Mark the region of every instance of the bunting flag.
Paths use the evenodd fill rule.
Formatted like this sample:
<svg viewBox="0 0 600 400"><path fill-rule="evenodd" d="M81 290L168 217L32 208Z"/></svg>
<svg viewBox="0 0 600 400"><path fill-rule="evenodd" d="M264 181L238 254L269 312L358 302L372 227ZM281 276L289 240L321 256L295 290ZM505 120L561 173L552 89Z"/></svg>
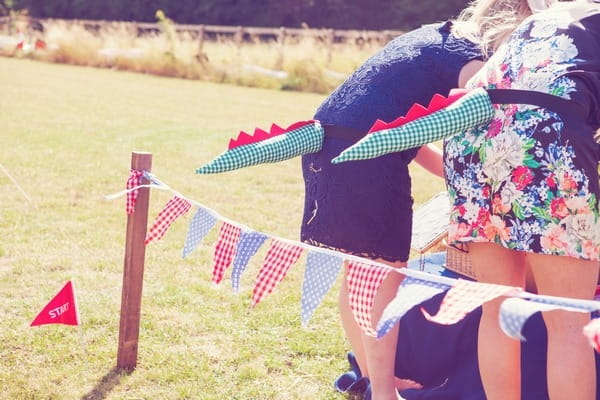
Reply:
<svg viewBox="0 0 600 400"><path fill-rule="evenodd" d="M231 279L232 283L232 291L238 294L241 276L245 269L251 257L255 255L258 250L266 240L267 236L262 233L254 231L242 231L240 237L235 257L233 263Z"/></svg>
<svg viewBox="0 0 600 400"><path fill-rule="evenodd" d="M453 135L480 124L490 121L494 114L494 109L487 91L482 88L476 88L459 97L449 105L430 114L417 110L417 113L423 115L411 121L394 121L389 124L382 123L378 121L368 134L359 141L346 149L331 161L335 164L348 161L376 158L389 153L401 151L431 143Z"/></svg>
<svg viewBox="0 0 600 400"><path fill-rule="evenodd" d="M195 249L216 223L216 218L202 207L199 207L192 219L190 223L183 250L182 258L186 258Z"/></svg>
<svg viewBox="0 0 600 400"><path fill-rule="evenodd" d="M343 258L339 256L320 252L310 251L307 256L307 258L302 288L301 313L301 319L303 326L307 325L313 313L321 303L324 297L335 282L343 264Z"/></svg>
<svg viewBox="0 0 600 400"><path fill-rule="evenodd" d="M161 239L172 223L179 217L188 212L191 207L191 203L187 200L178 196L174 196L171 200L169 200L163 209L158 215L153 225L147 235L145 241L146 245L153 241L157 241Z"/></svg>
<svg viewBox="0 0 600 400"><path fill-rule="evenodd" d="M215 248L213 260L214 260L212 282L217 284L220 283L224 275L225 270L230 266L236 252L236 250L240 236L241 228L235 226L229 223L224 222L221 227Z"/></svg>
<svg viewBox="0 0 600 400"><path fill-rule="evenodd" d="M519 297L503 304L505 312L501 314L505 331L513 337L520 337L523 324L533 312L559 308L572 311L588 312L600 309L600 302L529 294L518 288L445 278L428 280L427 274L407 268L397 270L368 260L350 262L348 266L347 282L349 294L349 301L355 320L367 334L380 337L387 333L408 309L441 291L449 289L436 316L432 316L422 309L426 318L433 322L448 324L457 322L469 312L483 303L499 296ZM232 286L236 293L239 289L240 278L249 261L268 238L273 239L255 282L251 303L253 308L282 281L290 268L300 257L306 245L281 239L277 239L255 231L243 231L229 223L223 222L215 249L213 275L213 282L220 283L226 269L233 261ZM344 261L349 260L347 255L313 248L308 255L302 290L302 322L305 326L327 292L332 286ZM159 188L171 191L174 195L159 214L146 239L146 243L160 239L174 220L189 211L191 203L146 171L132 171L127 183L128 190L106 197L115 198L126 193L133 193L143 179L148 179ZM69 289L70 281L35 319L32 326L50 323L79 324L74 293L63 295ZM371 313L377 291L388 274L393 271L407 275L395 298L385 309L375 331L372 326ZM200 207L191 222L183 251L183 258L190 254L221 217L207 207ZM233 144L234 149L249 145L257 145L277 139L273 137L263 139L239 137ZM597 322L586 327L586 334L591 343L595 341L598 348L600 326ZM128 199L126 208L128 212L134 209L136 197L132 194ZM437 263L432 270L434 275L438 274Z"/></svg>
<svg viewBox="0 0 600 400"><path fill-rule="evenodd" d="M600 352L600 318L596 318L589 323L585 326L583 331L591 346L598 352Z"/></svg>
<svg viewBox="0 0 600 400"><path fill-rule="evenodd" d="M303 249L297 245L279 240L273 240L267 253L262 267L258 274L253 291L251 306L254 307L267 295L271 293L276 286L282 281L290 267L298 260L302 253Z"/></svg>
<svg viewBox="0 0 600 400"><path fill-rule="evenodd" d="M356 321L366 334L376 337L376 333L373 328L371 318L371 310L373 306L375 296L380 286L391 270L391 268L386 268L375 265L355 261L351 261L348 265L348 269L347 280L350 306Z"/></svg>
<svg viewBox="0 0 600 400"><path fill-rule="evenodd" d="M436 295L451 288L452 286L407 276L402 282L395 297L386 307L377 326L377 337L380 338L387 334L406 313L415 306Z"/></svg>
<svg viewBox="0 0 600 400"><path fill-rule="evenodd" d="M141 185L142 183L143 171L139 170L131 170L130 175L126 183L126 189L132 191L128 191L126 195L126 210L127 214L132 214L135 209L135 205L139 191L140 189L130 190Z"/></svg>
<svg viewBox="0 0 600 400"><path fill-rule="evenodd" d="M63 287L50 301L35 318L31 323L31 327L40 325L51 324L81 325L77 308L77 304L72 281L68 281Z"/></svg>
<svg viewBox="0 0 600 400"><path fill-rule="evenodd" d="M470 281L459 279L453 287L448 292L444 298L438 312L435 316L431 316L426 310L422 309L423 314L430 321L446 325L455 323L459 321L470 312L484 303L501 296L510 294L521 290L520 288Z"/></svg>
<svg viewBox="0 0 600 400"><path fill-rule="evenodd" d="M540 296L527 300L520 298L508 298L501 304L500 313L500 325L503 331L510 337L520 340L525 340L522 334L523 327L527 320L535 313L560 309L568 311L585 313L594 311L598 308L598 304L590 301L573 299L568 299L546 296Z"/></svg>
<svg viewBox="0 0 600 400"><path fill-rule="evenodd" d="M257 128L252 136L242 131L237 138L230 141L229 148L214 159L196 170L197 174L207 174L224 172L263 163L272 163L281 161L301 155L316 152L321 149L324 137L324 130L319 121L311 120L294 123L285 129L273 124L269 132Z"/></svg>

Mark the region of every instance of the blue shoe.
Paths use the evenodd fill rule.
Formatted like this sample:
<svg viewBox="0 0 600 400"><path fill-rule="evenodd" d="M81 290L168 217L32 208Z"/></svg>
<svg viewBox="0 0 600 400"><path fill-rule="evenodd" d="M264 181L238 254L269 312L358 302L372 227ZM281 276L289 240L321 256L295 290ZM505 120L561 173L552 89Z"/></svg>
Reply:
<svg viewBox="0 0 600 400"><path fill-rule="evenodd" d="M371 386L369 381L368 378L362 378L366 380L366 387L364 391L362 396L362 400L371 400Z"/></svg>
<svg viewBox="0 0 600 400"><path fill-rule="evenodd" d="M337 391L342 393L346 393L357 381L359 379L353 371L349 371L339 376L334 382L334 386Z"/></svg>
<svg viewBox="0 0 600 400"><path fill-rule="evenodd" d="M353 353L349 352L347 355L348 361L350 365L351 370L339 376L334 382L334 386L337 391L342 393L351 392L359 392L365 386L363 382L359 382L362 378L361 372L355 357Z"/></svg>

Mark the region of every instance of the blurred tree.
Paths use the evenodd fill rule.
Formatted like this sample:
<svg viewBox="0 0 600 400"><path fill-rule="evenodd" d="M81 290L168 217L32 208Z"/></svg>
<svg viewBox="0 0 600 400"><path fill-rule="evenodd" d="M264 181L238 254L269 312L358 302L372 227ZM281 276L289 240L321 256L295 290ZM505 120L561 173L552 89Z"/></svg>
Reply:
<svg viewBox="0 0 600 400"><path fill-rule="evenodd" d="M150 22L156 21L155 14L158 9L163 10L166 16L178 23L280 27L299 27L305 25L316 28L363 29L380 30L385 29L408 30L424 24L454 17L465 6L468 0L421 0L417 2L410 0L202 0L131 0L127 1L117 0L0 0L0 9L19 9L26 8L32 16L39 17L117 20L130 20Z"/></svg>

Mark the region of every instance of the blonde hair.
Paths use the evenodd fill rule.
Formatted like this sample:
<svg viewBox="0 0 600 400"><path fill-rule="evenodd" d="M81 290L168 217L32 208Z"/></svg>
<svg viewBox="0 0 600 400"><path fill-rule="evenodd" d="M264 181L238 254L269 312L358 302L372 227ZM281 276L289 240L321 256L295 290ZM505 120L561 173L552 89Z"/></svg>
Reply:
<svg viewBox="0 0 600 400"><path fill-rule="evenodd" d="M528 4L527 0L472 0L453 22L452 32L457 36L465 38L480 46L485 57L497 49L500 44L504 41L523 20L532 14L532 12Z"/></svg>

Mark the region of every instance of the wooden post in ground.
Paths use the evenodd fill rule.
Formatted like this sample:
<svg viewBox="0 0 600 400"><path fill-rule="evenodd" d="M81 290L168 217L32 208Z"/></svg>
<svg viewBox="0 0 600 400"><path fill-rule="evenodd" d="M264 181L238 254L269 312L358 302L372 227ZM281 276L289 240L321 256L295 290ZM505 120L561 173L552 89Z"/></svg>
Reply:
<svg viewBox="0 0 600 400"><path fill-rule="evenodd" d="M335 40L335 33L333 29L329 29L327 30L326 39L326 67L329 68L332 60L333 54L333 48Z"/></svg>
<svg viewBox="0 0 600 400"><path fill-rule="evenodd" d="M283 68L284 54L284 48L286 37L286 31L285 27L280 27L277 37L277 46L278 54L277 59L275 63L275 69L278 70L282 70Z"/></svg>
<svg viewBox="0 0 600 400"><path fill-rule="evenodd" d="M205 58L204 56L203 49L204 44L205 40L205 25L200 25L198 28L198 43L197 56L196 54L197 59L201 60Z"/></svg>
<svg viewBox="0 0 600 400"><path fill-rule="evenodd" d="M149 198L150 188L140 188L137 196L134 213L128 215L125 250L122 293L118 350L117 357L117 368L125 370L134 370L137 364L138 345L140 322L143 279L145 252L145 240L147 229ZM131 160L131 169L151 172L152 157L151 153L133 152ZM144 180L144 184L149 183Z"/></svg>

